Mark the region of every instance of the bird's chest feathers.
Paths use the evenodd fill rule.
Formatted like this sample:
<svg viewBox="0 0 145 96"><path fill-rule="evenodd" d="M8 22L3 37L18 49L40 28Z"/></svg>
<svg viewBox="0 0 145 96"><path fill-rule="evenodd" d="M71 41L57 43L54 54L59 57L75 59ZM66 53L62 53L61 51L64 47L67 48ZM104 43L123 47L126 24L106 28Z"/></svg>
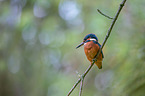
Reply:
<svg viewBox="0 0 145 96"><path fill-rule="evenodd" d="M93 43L93 41L91 41L86 43L85 42L84 49L85 53L88 59L89 58L94 58L94 57L97 53L98 48L97 44Z"/></svg>

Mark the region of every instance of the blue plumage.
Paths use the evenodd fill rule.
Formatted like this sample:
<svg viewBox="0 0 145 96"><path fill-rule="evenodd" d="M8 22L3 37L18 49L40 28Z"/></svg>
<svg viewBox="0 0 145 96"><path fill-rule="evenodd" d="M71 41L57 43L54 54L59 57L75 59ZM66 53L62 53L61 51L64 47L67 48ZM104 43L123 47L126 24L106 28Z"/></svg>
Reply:
<svg viewBox="0 0 145 96"><path fill-rule="evenodd" d="M92 38L96 39L97 42L98 40L98 39L95 34L89 34L85 36L84 40L85 42L88 38Z"/></svg>
<svg viewBox="0 0 145 96"><path fill-rule="evenodd" d="M95 41L93 41L94 43L99 45L99 47L101 47L100 43L99 43ZM102 57L103 59L104 57L104 55L101 49Z"/></svg>

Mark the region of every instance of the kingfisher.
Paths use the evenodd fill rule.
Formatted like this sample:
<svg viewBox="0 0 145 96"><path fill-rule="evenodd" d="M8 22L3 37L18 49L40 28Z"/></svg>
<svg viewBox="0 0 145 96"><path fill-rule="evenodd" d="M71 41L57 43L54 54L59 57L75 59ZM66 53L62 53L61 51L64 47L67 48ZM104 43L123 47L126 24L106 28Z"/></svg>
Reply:
<svg viewBox="0 0 145 96"><path fill-rule="evenodd" d="M87 58L91 63L92 65L92 60L96 57L97 53L99 50L101 46L98 41L98 39L96 35L91 33L91 34L86 35L83 40L84 41L75 48L77 48L82 47L80 46L84 45L84 51ZM98 57L96 62L94 63L99 67L97 68L102 69L102 63L104 56L102 50L101 51Z"/></svg>

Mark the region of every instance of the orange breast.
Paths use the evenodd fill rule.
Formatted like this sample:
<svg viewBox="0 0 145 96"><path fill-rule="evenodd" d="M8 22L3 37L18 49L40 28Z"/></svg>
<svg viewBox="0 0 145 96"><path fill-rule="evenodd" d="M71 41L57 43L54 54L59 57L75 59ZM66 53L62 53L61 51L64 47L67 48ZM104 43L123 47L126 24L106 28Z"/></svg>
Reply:
<svg viewBox="0 0 145 96"><path fill-rule="evenodd" d="M84 46L84 50L87 58L90 62L92 62L92 58L93 60L96 55L99 49L99 45L94 43L93 41L89 41L91 42L87 42ZM100 69L102 68L102 62L103 58L102 57L102 53L100 53L98 59L97 58L97 62L94 63L98 66L99 70Z"/></svg>

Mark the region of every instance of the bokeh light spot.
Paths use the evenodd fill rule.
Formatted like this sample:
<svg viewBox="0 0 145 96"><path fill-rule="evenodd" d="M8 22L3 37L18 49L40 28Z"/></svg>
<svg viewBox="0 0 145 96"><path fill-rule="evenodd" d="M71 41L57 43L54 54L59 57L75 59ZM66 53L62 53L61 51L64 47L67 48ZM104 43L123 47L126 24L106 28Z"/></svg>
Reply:
<svg viewBox="0 0 145 96"><path fill-rule="evenodd" d="M24 40L24 41L28 43L34 39L37 31L36 27L30 27L26 26L23 30L22 32L22 36Z"/></svg>
<svg viewBox="0 0 145 96"><path fill-rule="evenodd" d="M34 16L39 17L37 18L42 18L46 16L47 14L44 8L38 4L36 3L35 2L33 10Z"/></svg>
<svg viewBox="0 0 145 96"><path fill-rule="evenodd" d="M40 43L46 45L50 44L53 39L52 36L51 32L44 31L39 34L39 39Z"/></svg>
<svg viewBox="0 0 145 96"><path fill-rule="evenodd" d="M11 55L9 58L8 63L8 68L11 73L17 73L19 71L20 67L20 62L19 58L14 57L16 56Z"/></svg>
<svg viewBox="0 0 145 96"><path fill-rule="evenodd" d="M66 1L62 3L60 3L59 8L59 15L65 20L71 20L77 17L80 12L79 7L78 9L78 4L76 2L72 1Z"/></svg>

